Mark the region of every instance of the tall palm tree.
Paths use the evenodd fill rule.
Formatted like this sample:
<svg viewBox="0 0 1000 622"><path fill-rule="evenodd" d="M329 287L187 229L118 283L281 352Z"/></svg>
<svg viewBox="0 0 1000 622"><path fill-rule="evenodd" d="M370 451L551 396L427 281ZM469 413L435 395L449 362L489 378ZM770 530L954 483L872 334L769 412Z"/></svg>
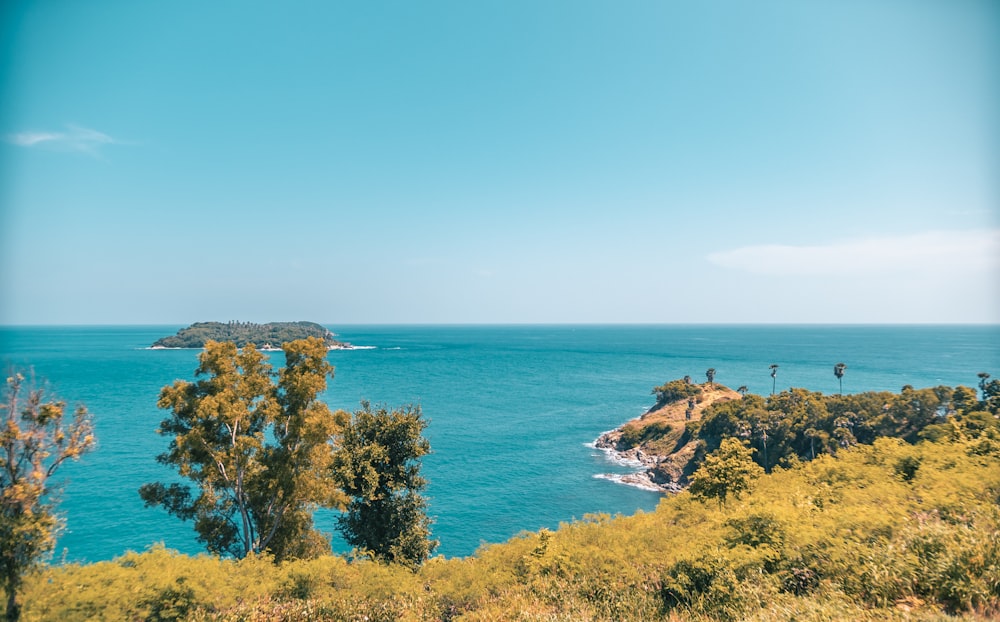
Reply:
<svg viewBox="0 0 1000 622"><path fill-rule="evenodd" d="M834 373L840 384L840 395L844 394L843 393L842 386L842 381L845 371L847 367L845 363L839 362L834 367Z"/></svg>
<svg viewBox="0 0 1000 622"><path fill-rule="evenodd" d="M706 372L706 377L708 381L709 386L712 387L716 371L714 368L709 368Z"/></svg>
<svg viewBox="0 0 1000 622"><path fill-rule="evenodd" d="M771 370L770 375L772 378L772 391L771 395L773 396L775 392L777 371L780 365L776 364L772 364L768 367Z"/></svg>
<svg viewBox="0 0 1000 622"><path fill-rule="evenodd" d="M742 397L745 397L747 392L748 392L748 387L745 385L741 385L737 390L737 392L741 394Z"/></svg>

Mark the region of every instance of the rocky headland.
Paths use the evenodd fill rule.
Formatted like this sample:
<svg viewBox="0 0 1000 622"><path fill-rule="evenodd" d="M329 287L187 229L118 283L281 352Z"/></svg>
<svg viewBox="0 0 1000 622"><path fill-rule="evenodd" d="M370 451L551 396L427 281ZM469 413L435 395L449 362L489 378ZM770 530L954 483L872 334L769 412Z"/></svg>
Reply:
<svg viewBox="0 0 1000 622"><path fill-rule="evenodd" d="M609 452L616 461L636 466L637 471L617 478L621 483L664 492L678 492L687 486L692 470L692 460L697 449L697 437L690 432L691 425L697 425L705 409L713 404L742 398L738 392L717 383L695 385L682 381L667 384L684 383L680 392L670 392L640 417L601 435L595 442L595 447Z"/></svg>

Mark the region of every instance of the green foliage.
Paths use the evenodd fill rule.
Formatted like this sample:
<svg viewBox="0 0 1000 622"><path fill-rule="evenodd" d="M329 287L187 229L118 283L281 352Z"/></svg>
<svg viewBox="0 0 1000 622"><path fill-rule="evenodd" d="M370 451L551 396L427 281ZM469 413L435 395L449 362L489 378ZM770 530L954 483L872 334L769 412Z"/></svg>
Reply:
<svg viewBox="0 0 1000 622"><path fill-rule="evenodd" d="M968 410L980 406L973 390L967 387L937 387L917 390L907 386L898 394L875 392L829 396L800 389L791 389L766 398L748 394L744 399L713 404L703 413L697 436L705 446L696 459L696 465L708 453L715 450L726 437L747 440L756 449L755 460L769 472L775 465L786 465L798 460L811 460L822 454L832 454L858 444L872 444L877 438L896 437L912 443L922 438L954 437L951 420L965 417Z"/></svg>
<svg viewBox="0 0 1000 622"><path fill-rule="evenodd" d="M19 373L14 373L6 379L6 391L0 407L0 585L7 596L5 619L13 621L19 619L20 609L17 594L24 576L53 548L57 529L62 523L53 512L52 503L53 490L52 477L65 460L77 459L95 444L89 412L82 406L77 408L72 418L67 421L65 403L47 399L44 389L25 386L25 376Z"/></svg>
<svg viewBox="0 0 1000 622"><path fill-rule="evenodd" d="M24 585L25 620L150 619L234 620L658 620L707 622L724 620L785 621L970 621L994 620L1000 612L1000 438L997 420L989 412L961 410L924 427L937 439L914 444L883 436L848 447L835 446L808 461L791 460L764 477L751 458L762 450L752 424L744 447L739 436L724 438L705 460L701 474L729 462L757 477L751 492L726 491L726 503L707 503L692 493L666 496L655 512L626 517L594 516L482 548L472 557L461 559L428 558L422 565L374 563L363 557L349 561L333 556L275 562L269 553L238 559L180 555L160 548L99 564L54 566L28 576ZM348 466L358 489L375 498L392 478L421 484L414 459L388 459L416 453L407 443L425 444L419 415L405 425L391 426L392 413L364 405L362 411L387 420L361 426L378 431L362 435L330 468ZM899 429L892 394L827 398L804 392L786 392L773 401L747 396L757 421L770 425L768 451L781 452L781 437L818 421L852 421L852 433L866 439L862 424L870 403L890 420L871 424ZM897 396L925 407L955 391L918 395L911 388ZM733 416L711 424L740 430L739 410L722 410ZM800 418L786 425L771 404L798 411ZM368 442L377 437L397 439L401 449L394 453L391 442Z"/></svg>
<svg viewBox="0 0 1000 622"><path fill-rule="evenodd" d="M910 445L895 439L880 439L872 445L861 445L759 478L753 492L720 504L703 503L686 493L665 497L656 511L627 517L589 516L553 531L524 534L503 544L485 546L473 557L462 559L431 558L418 569L329 556L274 564L270 557L253 555L241 560L183 556L160 548L98 564L56 566L29 577L24 589L26 620L151 619L182 615L191 620L628 620L883 621L993 620L1000 610L1000 456L970 452L977 438ZM921 464L910 482L896 476L897 464L910 456Z"/></svg>
<svg viewBox="0 0 1000 622"><path fill-rule="evenodd" d="M660 386L654 387L652 391L656 398L656 404L655 408L678 401L687 399L692 397L697 398L701 396L703 390L701 386L684 380L672 380ZM714 370L712 370L714 378Z"/></svg>
<svg viewBox="0 0 1000 622"><path fill-rule="evenodd" d="M1000 379L989 380L989 374L981 374L981 379L980 386L982 394L982 400L977 408L981 410L987 411L995 415L1000 414Z"/></svg>
<svg viewBox="0 0 1000 622"><path fill-rule="evenodd" d="M175 335L162 338L153 343L153 347L174 348L204 348L209 341L232 342L240 349L249 344L253 344L263 347L267 345L274 347L290 342L314 337L322 340L327 347L345 345L334 339L333 333L321 325L311 322L280 322L261 324L231 321L227 323L213 322L199 322L181 330Z"/></svg>
<svg viewBox="0 0 1000 622"><path fill-rule="evenodd" d="M363 402L341 433L337 450L333 456L332 475L344 492L352 498L339 522L345 541L375 559L416 567L427 559L438 543L430 539L430 521L426 515L426 502L419 493L427 484L419 474L419 459L430 451L429 443L421 435L428 422L422 419L420 408L411 406L391 411L382 406L373 409L368 402Z"/></svg>
<svg viewBox="0 0 1000 622"><path fill-rule="evenodd" d="M692 494L703 499L715 498L724 506L728 497L738 498L742 494L750 490L755 482L763 473L763 469L754 462L752 456L754 450L745 446L738 439L728 438L723 440L718 450L706 457L701 466L693 475L690 490Z"/></svg>
<svg viewBox="0 0 1000 622"><path fill-rule="evenodd" d="M186 485L154 483L141 486L140 493L147 505L159 505L183 520L193 520L199 538L211 552L241 558L252 553L270 552L277 560L318 555L328 550L328 540L312 528L311 510L314 506L339 507L344 500L327 475L332 459L331 439L343 422L316 398L326 387L326 380L334 371L326 359L327 349L319 338L285 343L286 365L274 384L271 369L260 352L248 345L239 351L234 343L208 342L199 359L198 376L207 376L194 383L178 381L162 390L158 406L172 411L172 416L161 423L160 434L173 436L168 451L157 458L194 483L197 491Z"/></svg>
<svg viewBox="0 0 1000 622"><path fill-rule="evenodd" d="M622 427L622 433L619 442L620 447L624 449L632 448L649 441L654 441L670 434L673 430L672 426L666 422L657 422L644 426L634 425L626 425Z"/></svg>

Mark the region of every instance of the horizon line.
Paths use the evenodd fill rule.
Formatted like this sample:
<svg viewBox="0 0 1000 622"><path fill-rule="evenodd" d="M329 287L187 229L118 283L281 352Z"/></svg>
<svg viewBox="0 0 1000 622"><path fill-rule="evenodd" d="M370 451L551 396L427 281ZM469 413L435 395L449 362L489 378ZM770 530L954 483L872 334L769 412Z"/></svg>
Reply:
<svg viewBox="0 0 1000 622"><path fill-rule="evenodd" d="M423 327L558 327L566 326L595 327L609 326L620 327L680 327L684 326L725 327L735 326L756 327L794 326L833 327L850 327L927 326L931 327L962 326L1000 327L1000 322L921 321L909 322L824 322L820 321L760 322L721 321L717 322L641 322L613 321L601 322L569 321L567 322L342 322L313 322L322 326ZM0 328L48 328L157 327L190 326L194 323L165 322L150 323L145 322L125 323L0 323ZM249 320L200 320L195 323L239 321L262 324L307 321L313 320L276 320L265 322L256 322Z"/></svg>

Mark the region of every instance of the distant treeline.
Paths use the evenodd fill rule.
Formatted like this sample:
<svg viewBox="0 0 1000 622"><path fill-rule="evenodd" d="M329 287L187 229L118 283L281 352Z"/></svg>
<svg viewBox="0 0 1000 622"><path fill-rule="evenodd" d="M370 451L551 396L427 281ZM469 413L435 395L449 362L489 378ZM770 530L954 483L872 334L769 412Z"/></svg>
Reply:
<svg viewBox="0 0 1000 622"><path fill-rule="evenodd" d="M716 450L725 438L734 437L745 441L756 450L754 460L768 471L779 465L785 466L797 460L807 460L859 444L872 444L877 438L895 437L912 444L922 439L937 439L954 435L954 422L963 420L966 425L987 428L1000 409L1000 383L984 384L983 400L977 399L976 391L968 387L939 387L919 389L906 385L899 394L887 392L865 392L852 395L828 395L797 388L767 398L748 393L743 399L713 405L706 410L700 421L688 423L689 432L701 440L692 469L700 465L704 456Z"/></svg>
<svg viewBox="0 0 1000 622"><path fill-rule="evenodd" d="M231 321L226 323L216 322L199 322L181 330L175 335L162 338L153 343L153 347L176 348L202 348L208 340L234 342L238 348L251 343L259 347L267 345L279 347L284 343L311 337L322 338L328 347L343 345L335 339L333 333L317 323L304 321L294 322L277 322L262 324Z"/></svg>

